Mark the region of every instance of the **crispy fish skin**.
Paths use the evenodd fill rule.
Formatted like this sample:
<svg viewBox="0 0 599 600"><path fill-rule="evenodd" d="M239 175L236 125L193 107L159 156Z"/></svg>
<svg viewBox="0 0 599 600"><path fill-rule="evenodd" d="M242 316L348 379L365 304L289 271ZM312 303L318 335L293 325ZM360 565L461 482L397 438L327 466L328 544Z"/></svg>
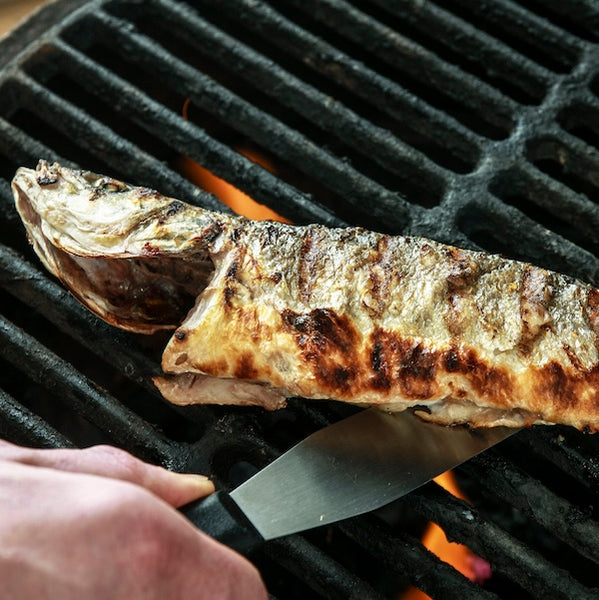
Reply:
<svg viewBox="0 0 599 600"><path fill-rule="evenodd" d="M478 426L562 423L596 431L599 427L599 291L563 275L493 255L459 249L420 238L386 236L358 228L330 229L316 225L300 227L268 222L254 222L193 207L142 188L40 162L37 171L19 169L12 183L16 202L34 246L48 268L64 280L80 300L108 322L143 333L178 325L163 354L163 370L176 376L155 380L166 399L179 404L210 402L262 405L270 409L283 405L285 397L327 398L399 411L415 405L421 418L445 424L467 423ZM147 307L153 293L158 297L155 306Z"/></svg>

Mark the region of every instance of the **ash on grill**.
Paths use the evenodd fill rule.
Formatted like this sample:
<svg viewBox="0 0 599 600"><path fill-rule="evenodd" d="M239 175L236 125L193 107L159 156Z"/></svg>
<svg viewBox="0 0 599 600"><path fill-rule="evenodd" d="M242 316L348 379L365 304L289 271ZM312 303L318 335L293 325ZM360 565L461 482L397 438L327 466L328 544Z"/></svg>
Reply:
<svg viewBox="0 0 599 600"><path fill-rule="evenodd" d="M165 406L151 384L163 340L119 333L87 313L42 270L26 243L12 204L8 183L17 165L34 166L41 157L106 173L209 208L224 209L217 199L197 188L176 169L182 156L193 160L295 223L358 224L380 231L422 235L457 245L497 251L599 284L599 192L599 9L593 0L580 0L568 6L556 0L447 1L315 0L271 3L242 0L190 3L170 1L58 0L0 45L0 434L10 440L42 446L86 445L106 441L173 469L211 472L222 487L232 486L311 431L348 413L349 407L297 401L278 415L251 409ZM272 594L284 598L394 598L411 584L438 598L597 598L595 570L599 561L599 439L560 427L536 428L524 432L459 469L460 483L473 503L469 507L432 483L379 513L270 543L255 559ZM494 576L481 589L425 550L417 539L426 520L436 521L454 538L490 562ZM273 175L234 149L255 148L277 167ZM189 97L188 120L180 111Z"/></svg>

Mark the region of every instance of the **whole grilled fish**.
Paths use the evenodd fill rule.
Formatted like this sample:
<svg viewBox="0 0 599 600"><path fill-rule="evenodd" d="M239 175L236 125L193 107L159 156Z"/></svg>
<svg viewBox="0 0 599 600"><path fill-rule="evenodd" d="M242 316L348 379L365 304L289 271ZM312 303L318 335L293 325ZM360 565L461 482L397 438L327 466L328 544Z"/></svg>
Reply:
<svg viewBox="0 0 599 600"><path fill-rule="evenodd" d="M270 409L285 405L285 397L326 398L395 410L416 407L421 418L443 424L469 423L474 426L520 426L535 423L562 423L595 431L599 426L599 291L568 277L494 255L468 251L419 238L387 236L358 228L332 229L317 225L301 227L246 219L208 211L113 179L40 161L37 170L19 169L12 184L17 205L34 248L47 268L61 279L84 305L110 323L131 331L149 333L166 328L176 329L164 352L162 366L167 376L154 380L164 396L174 403L258 404Z"/></svg>

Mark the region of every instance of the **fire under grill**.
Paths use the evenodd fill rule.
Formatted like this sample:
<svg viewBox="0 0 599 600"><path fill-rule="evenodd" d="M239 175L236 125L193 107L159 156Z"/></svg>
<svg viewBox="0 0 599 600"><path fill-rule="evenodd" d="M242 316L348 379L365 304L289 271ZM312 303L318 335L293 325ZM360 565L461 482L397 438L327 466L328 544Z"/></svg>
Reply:
<svg viewBox="0 0 599 600"><path fill-rule="evenodd" d="M181 160L190 158L295 223L357 224L380 231L424 236L461 246L499 252L599 284L599 8L593 0L560 1L397 0L290 0L284 4L239 0L205 2L62 0L45 9L0 45L0 436L15 442L50 447L111 443L172 469L210 473L222 487L232 487L313 430L352 412L347 406L292 400L288 409L272 414L251 408L173 407L162 402L149 377L159 371L160 335L149 339L115 330L87 312L43 270L27 244L11 198L9 182L18 165L34 166L41 157L109 174L211 209L228 209L182 175ZM433 482L378 513L271 542L254 557L274 598L397 599L410 584L437 598L597 598L599 551L599 438L557 426L531 428L461 467L456 473L472 504L463 503ZM424 522L438 522L451 539L465 544L490 563L493 575L482 588L427 551L419 541ZM247 150L259 152L275 167L272 173L246 157Z"/></svg>

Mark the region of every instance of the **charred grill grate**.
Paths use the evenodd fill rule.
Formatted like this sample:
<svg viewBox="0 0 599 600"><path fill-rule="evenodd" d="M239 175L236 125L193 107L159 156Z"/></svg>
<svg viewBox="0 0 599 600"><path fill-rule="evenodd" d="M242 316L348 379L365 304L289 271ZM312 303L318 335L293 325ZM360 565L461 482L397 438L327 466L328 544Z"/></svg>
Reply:
<svg viewBox="0 0 599 600"><path fill-rule="evenodd" d="M233 485L312 430L347 413L348 407L297 402L281 414L203 407L180 410L162 403L149 379L158 369L161 340L147 340L115 330L92 317L41 269L26 244L7 184L16 167L46 157L112 174L209 208L222 208L219 202L180 175L179 158L188 156L296 223L359 224L382 231L423 235L459 245L503 252L599 284L599 45L599 10L593 0L577 0L566 12L562 2L474 1L295 0L274 4L242 0L208 2L64 0L43 11L18 33L0 43L0 302L0 435L18 442L55 447L108 441L170 468L211 472L224 486ZM273 595L288 598L394 598L406 584L414 584L436 598L542 597L547 598L597 598L593 573L599 560L599 439L556 426L523 432L458 471L474 505L468 506L432 484L398 502L391 512L354 519L330 528L271 542L256 558ZM414 517L438 521L452 539L465 543L491 563L495 574L483 590L423 549ZM241 155L239 149L255 148L273 160L275 175ZM188 120L181 117L185 99L190 99Z"/></svg>

